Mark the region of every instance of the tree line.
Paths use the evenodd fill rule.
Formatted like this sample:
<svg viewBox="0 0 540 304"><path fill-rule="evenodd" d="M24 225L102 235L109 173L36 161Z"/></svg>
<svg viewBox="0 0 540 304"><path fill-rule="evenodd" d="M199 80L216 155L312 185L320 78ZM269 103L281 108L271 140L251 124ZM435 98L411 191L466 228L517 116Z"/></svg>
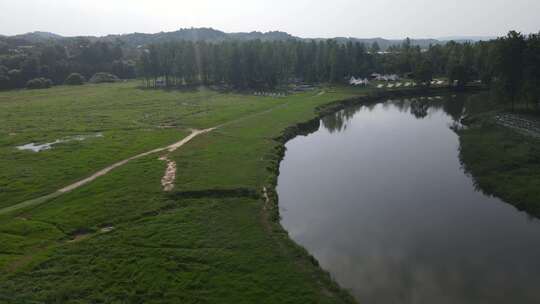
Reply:
<svg viewBox="0 0 540 304"><path fill-rule="evenodd" d="M154 44L144 49L139 58L137 65L139 77L143 78L148 87L163 86L169 87L216 84L238 89L274 88L295 81L310 83L337 83L347 81L350 76L369 77L372 73L397 74L428 85L434 77L444 77L457 89L462 89L473 80L498 90L509 101L526 100L538 104L540 96L540 51L539 34L525 35L512 31L506 36L491 41L472 43L462 43L450 42L444 45L432 45L425 49L412 45L410 39L406 39L401 45L391 47L383 53L376 43L369 46L359 43L339 43L334 40L306 41L291 40L285 41L230 41L215 43L196 41L188 41Z"/></svg>
<svg viewBox="0 0 540 304"><path fill-rule="evenodd" d="M150 45L141 55L138 65L139 75L145 78L148 86L155 86L158 79L163 79L166 86L173 86L199 84L224 84L237 89L256 88L271 88L288 83L297 79L301 79L306 82L340 82L345 74L364 74L374 69L371 58L362 44L348 44L343 46L332 40L308 43L294 40L286 41L265 41L255 40L243 42L238 41L215 43L185 41Z"/></svg>

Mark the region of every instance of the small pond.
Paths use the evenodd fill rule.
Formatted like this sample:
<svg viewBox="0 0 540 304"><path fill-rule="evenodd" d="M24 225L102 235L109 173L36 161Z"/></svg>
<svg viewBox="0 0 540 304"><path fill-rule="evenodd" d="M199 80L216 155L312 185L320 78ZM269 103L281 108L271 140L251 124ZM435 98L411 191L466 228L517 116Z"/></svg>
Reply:
<svg viewBox="0 0 540 304"><path fill-rule="evenodd" d="M83 141L89 138L94 138L103 137L103 133L97 133L93 134L83 135L78 135L66 137L61 139L58 139L52 142L44 143L38 144L40 143L31 143L19 146L18 145L16 149L24 151L25 150L35 152L39 152L52 149L54 145L75 141Z"/></svg>

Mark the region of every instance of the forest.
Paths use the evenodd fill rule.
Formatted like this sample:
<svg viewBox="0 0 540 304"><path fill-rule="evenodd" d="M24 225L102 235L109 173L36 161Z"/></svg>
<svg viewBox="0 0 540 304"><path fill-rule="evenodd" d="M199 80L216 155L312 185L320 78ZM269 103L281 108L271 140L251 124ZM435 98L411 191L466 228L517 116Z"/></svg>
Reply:
<svg viewBox="0 0 540 304"><path fill-rule="evenodd" d="M396 74L428 84L435 77L447 77L450 83L457 89L462 89L471 81L480 82L499 91L504 98L513 104L517 100L534 103L538 106L540 91L540 34L526 36L513 31L506 36L488 42L466 43L450 42L444 45L432 45L426 49L411 45L411 39L406 39L402 45L390 47L387 51L381 52L377 43L367 46L360 43L338 43L334 40L304 42L300 41L260 41L212 43L191 41L156 44L151 45L142 52L138 61L138 75L144 78L148 87L162 86L173 87L197 84L223 84L238 89L271 88L297 81L312 83L336 83L345 82L350 76L367 77L373 73Z"/></svg>

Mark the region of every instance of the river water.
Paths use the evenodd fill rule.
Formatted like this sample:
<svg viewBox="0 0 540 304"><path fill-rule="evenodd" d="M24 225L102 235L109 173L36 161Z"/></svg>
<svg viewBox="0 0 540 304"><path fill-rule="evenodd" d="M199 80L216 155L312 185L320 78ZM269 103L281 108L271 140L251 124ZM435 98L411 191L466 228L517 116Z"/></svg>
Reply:
<svg viewBox="0 0 540 304"><path fill-rule="evenodd" d="M287 151L281 165L277 189L283 225L293 239L309 251L343 288L348 289L362 303L438 303L540 303L540 222L496 198L488 196L477 190L471 177L465 173L459 159L459 138L453 130L463 115L473 108L478 97L463 96L390 100L373 105L349 108L322 119L318 130L307 136L299 136L287 143Z"/></svg>

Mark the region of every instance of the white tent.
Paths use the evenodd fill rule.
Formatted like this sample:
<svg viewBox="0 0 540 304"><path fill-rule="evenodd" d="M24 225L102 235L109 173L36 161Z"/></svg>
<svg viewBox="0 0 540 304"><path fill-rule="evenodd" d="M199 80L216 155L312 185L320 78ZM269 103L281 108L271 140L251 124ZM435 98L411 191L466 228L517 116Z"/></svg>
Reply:
<svg viewBox="0 0 540 304"><path fill-rule="evenodd" d="M350 85L359 86L357 85L367 86L369 84L369 80L367 78L361 79L362 78L356 79L354 76L350 78L349 83Z"/></svg>

